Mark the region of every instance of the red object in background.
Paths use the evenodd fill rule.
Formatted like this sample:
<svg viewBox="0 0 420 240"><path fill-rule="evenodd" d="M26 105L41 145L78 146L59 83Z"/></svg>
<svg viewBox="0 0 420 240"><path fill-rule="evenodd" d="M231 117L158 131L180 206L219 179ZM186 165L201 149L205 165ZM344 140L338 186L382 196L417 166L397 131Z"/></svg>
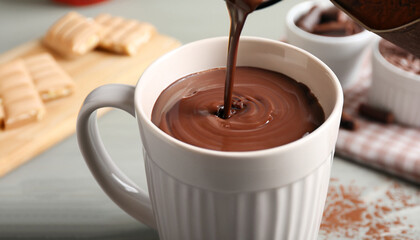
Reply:
<svg viewBox="0 0 420 240"><path fill-rule="evenodd" d="M106 1L108 0L53 0L54 2L58 2L58 3L70 5L75 6L85 6L95 4Z"/></svg>

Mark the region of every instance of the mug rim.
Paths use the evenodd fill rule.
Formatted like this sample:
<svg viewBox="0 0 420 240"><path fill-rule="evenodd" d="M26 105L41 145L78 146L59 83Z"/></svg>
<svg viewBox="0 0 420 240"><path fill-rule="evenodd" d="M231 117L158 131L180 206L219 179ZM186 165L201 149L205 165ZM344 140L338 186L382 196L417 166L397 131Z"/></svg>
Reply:
<svg viewBox="0 0 420 240"><path fill-rule="evenodd" d="M235 159L246 159L253 158L264 155L281 154L279 153L290 151L297 148L302 145L311 140L324 131L328 131L329 126L333 124L335 119L341 112L344 99L341 85L337 77L329 67L319 59L310 53L304 50L289 44L279 41L259 37L247 36L243 36L240 38L240 42L247 41L253 41L258 42L261 44L274 44L297 51L305 55L326 70L332 82L333 87L336 92L336 96L333 109L329 115L319 127L306 136L286 144L275 147L260 150L242 151L225 151L208 149L189 144L175 138L166 133L154 124L141 107L140 93L139 93L142 88L141 81L142 77L148 73L153 66L158 65L166 59L180 51L191 46L204 44L215 41L228 41L228 36L223 36L219 37L208 38L188 43L177 48L163 55L153 62L143 73L140 77L135 89L135 97L134 101L138 119L142 118L144 122L155 135L161 137L166 142L189 151L193 152L217 157L221 157Z"/></svg>
<svg viewBox="0 0 420 240"><path fill-rule="evenodd" d="M327 36L319 35L307 32L296 25L295 20L295 16L301 14L303 10L308 6L311 7L317 4L323 5L330 4L334 6L332 3L323 1L305 1L295 5L287 12L286 17L286 23L287 27L297 35L309 41L320 43L324 43L337 45L342 44L350 44L356 41L360 41L371 37L371 33L365 29L358 33L347 36L341 36L337 37L333 36Z"/></svg>

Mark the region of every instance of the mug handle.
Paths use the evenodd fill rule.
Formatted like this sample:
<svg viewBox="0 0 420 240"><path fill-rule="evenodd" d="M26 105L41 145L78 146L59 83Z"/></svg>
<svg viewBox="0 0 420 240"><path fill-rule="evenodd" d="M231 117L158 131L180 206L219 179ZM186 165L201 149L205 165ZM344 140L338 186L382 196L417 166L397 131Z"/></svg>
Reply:
<svg viewBox="0 0 420 240"><path fill-rule="evenodd" d="M103 107L111 107L123 110L135 117L134 92L136 91L134 86L119 84L109 84L97 88L90 93L86 98L79 113L77 121L77 139L80 150L90 170L99 184L108 196L121 208L130 215L141 222L152 228L156 228L156 222L153 213L151 202L148 193L141 189L120 170L113 161L106 150L99 134L96 115L96 110Z"/></svg>

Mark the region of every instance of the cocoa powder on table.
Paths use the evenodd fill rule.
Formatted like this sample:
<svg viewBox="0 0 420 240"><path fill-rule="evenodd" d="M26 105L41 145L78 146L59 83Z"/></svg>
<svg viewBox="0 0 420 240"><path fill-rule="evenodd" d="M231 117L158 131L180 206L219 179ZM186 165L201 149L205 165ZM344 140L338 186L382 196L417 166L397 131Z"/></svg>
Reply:
<svg viewBox="0 0 420 240"><path fill-rule="evenodd" d="M344 185L339 183L338 179L331 179L331 180L323 217L321 225L320 234L327 237L327 239L334 238L365 239L397 239L414 240L415 236L414 225L407 223L407 218L398 214L399 211L420 206L419 198L420 192L414 198L406 193L403 186L399 184L391 184L384 193L380 188L377 193L367 194L363 194L363 188L358 187L354 184Z"/></svg>

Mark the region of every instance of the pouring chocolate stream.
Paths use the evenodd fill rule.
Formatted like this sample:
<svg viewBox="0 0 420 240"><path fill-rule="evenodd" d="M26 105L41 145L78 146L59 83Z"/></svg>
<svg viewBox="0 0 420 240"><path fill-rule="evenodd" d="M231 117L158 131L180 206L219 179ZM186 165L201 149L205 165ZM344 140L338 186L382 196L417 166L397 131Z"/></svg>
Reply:
<svg viewBox="0 0 420 240"><path fill-rule="evenodd" d="M236 65L237 54L239 41L242 30L247 17L249 13L253 12L264 0L226 0L226 4L229 12L231 22L230 29L229 40L226 77L224 95L224 104L222 109L219 109L218 116L226 119L230 117L232 113L231 111L232 105L232 97L234 81Z"/></svg>
<svg viewBox="0 0 420 240"><path fill-rule="evenodd" d="M166 88L161 94L155 103L152 114L152 122L165 132L181 141L197 146L209 149L225 151L248 151L265 149L280 146L291 142L303 137L320 126L325 119L324 112L317 99L306 85L300 83L281 73L250 66L246 67L236 65L239 37L248 14L255 10L263 0L226 0L231 18L231 27L228 50L227 67L210 69L182 77Z"/></svg>

